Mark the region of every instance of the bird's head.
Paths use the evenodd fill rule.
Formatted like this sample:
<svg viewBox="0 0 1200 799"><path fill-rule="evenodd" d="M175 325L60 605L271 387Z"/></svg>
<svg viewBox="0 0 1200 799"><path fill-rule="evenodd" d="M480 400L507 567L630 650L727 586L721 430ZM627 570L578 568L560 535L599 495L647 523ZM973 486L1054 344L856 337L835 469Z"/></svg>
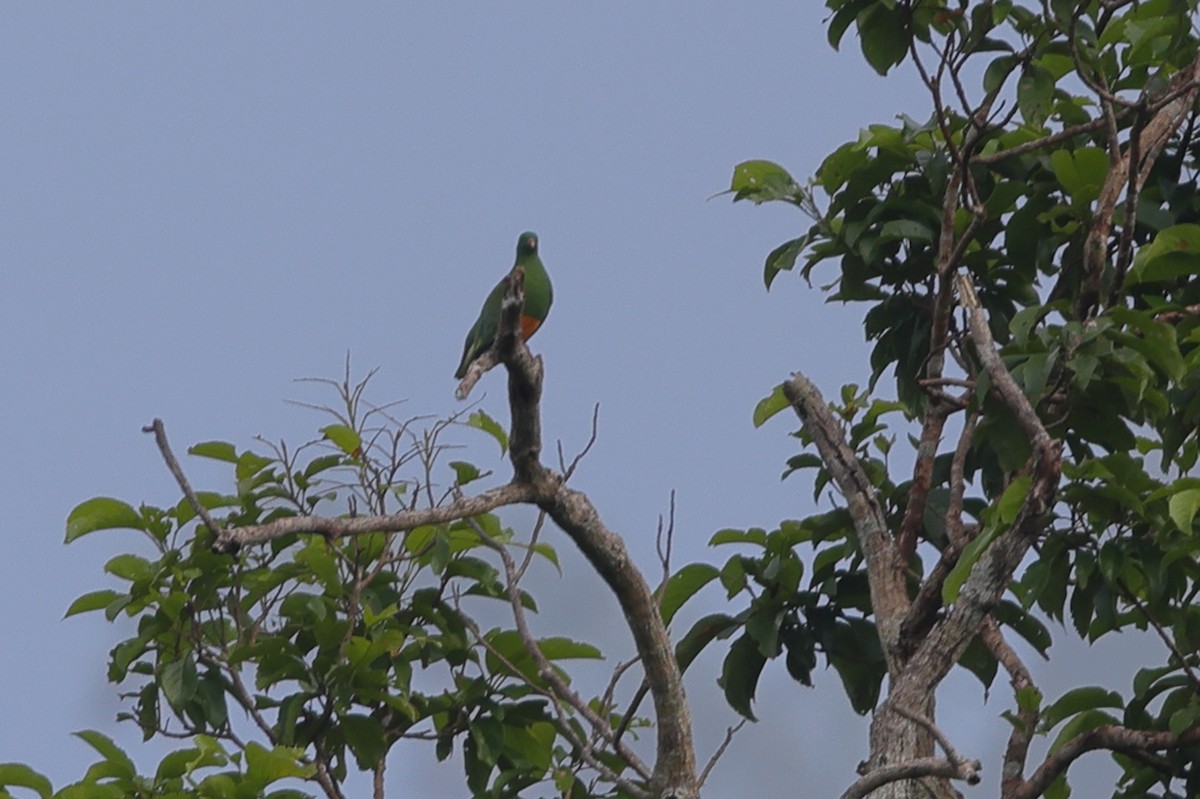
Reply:
<svg viewBox="0 0 1200 799"><path fill-rule="evenodd" d="M519 237L517 247L517 252L518 256L527 256L537 254L538 248L538 238L537 234L531 231L525 231Z"/></svg>

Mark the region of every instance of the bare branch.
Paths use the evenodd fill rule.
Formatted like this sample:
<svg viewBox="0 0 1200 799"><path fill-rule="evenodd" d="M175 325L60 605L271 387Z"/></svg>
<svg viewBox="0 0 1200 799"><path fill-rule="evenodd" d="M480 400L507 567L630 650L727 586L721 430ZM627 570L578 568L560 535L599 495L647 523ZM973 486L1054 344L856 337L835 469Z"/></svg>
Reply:
<svg viewBox="0 0 1200 799"><path fill-rule="evenodd" d="M601 712L607 715L615 705L614 700L616 689L622 677L635 665L639 663L639 659L635 657L627 661L619 662L614 668L613 673L600 700ZM614 733L615 737L619 738L624 728L620 725Z"/></svg>
<svg viewBox="0 0 1200 799"><path fill-rule="evenodd" d="M928 757L883 766L868 773L855 782L841 795L841 799L862 799L882 786L896 781L929 777L936 777L948 779L961 779L975 785L979 780L978 771L981 766L976 760L957 766L946 758Z"/></svg>
<svg viewBox="0 0 1200 799"><path fill-rule="evenodd" d="M221 530L208 513L208 509L201 503L182 470L169 445L162 420L156 417L151 424L142 428L143 432L154 434L157 445L169 470L176 480L193 510L213 535L215 539L220 537Z"/></svg>
<svg viewBox="0 0 1200 799"><path fill-rule="evenodd" d="M1194 746L1200 744L1200 726L1191 728L1177 736L1167 731L1138 730L1116 725L1103 725L1083 733L1062 745L1042 763L1028 781L1012 794L1013 799L1035 799L1043 795L1047 787L1079 757L1088 752L1098 750L1110 750L1132 755Z"/></svg>
<svg viewBox="0 0 1200 799"><path fill-rule="evenodd" d="M1009 158L1038 150L1097 130L1104 127L1106 123L1102 117L1085 123L1074 125L1052 134L1001 150L990 154L973 156L973 162L988 165L1000 162Z"/></svg>
<svg viewBox="0 0 1200 799"><path fill-rule="evenodd" d="M961 756L950 743L947 736L930 720L922 715L897 705L890 708L895 712L925 728L934 738L942 749L948 760L963 771L967 776L962 777L967 783L973 785L980 781L977 772L982 768L978 760L969 761Z"/></svg>
<svg viewBox="0 0 1200 799"><path fill-rule="evenodd" d="M1036 728L1039 714L1035 709L1022 709L1019 701L1022 690L1036 687L1028 670L1014 649L1009 645L995 620L989 616L980 628L980 638L993 656L1005 669L1009 675L1017 711L1018 724L1014 726L1005 749L1001 778L1001 796L1008 799L1022 784L1030 743Z"/></svg>
<svg viewBox="0 0 1200 799"><path fill-rule="evenodd" d="M617 597L641 659L656 711L658 757L655 768L655 783L661 789L671 789L679 799L696 796L696 768L691 737L690 712L683 689L681 672L655 600L644 578L630 557L621 538L606 528L586 495L560 484L557 491L549 499L539 499L538 504L572 539Z"/></svg>
<svg viewBox="0 0 1200 799"><path fill-rule="evenodd" d="M1123 595L1133 603L1154 629L1164 644L1179 663L1194 688L1200 691L1200 677L1189 663L1186 655L1179 647L1175 640L1162 625L1145 604L1129 587L1124 580L1119 580L1118 584Z"/></svg>
<svg viewBox="0 0 1200 799"><path fill-rule="evenodd" d="M726 752L736 734L743 728L749 719L742 719L735 725L728 727L723 740L702 771L698 780L698 788L703 786L712 770L720 759Z"/></svg>
<svg viewBox="0 0 1200 799"><path fill-rule="evenodd" d="M846 501L867 562L871 599L890 673L897 674L900 665L896 660L896 646L899 640L901 622L909 604L902 560L888 530L887 523L873 485L844 438L842 431L817 388L802 373L796 372L783 386L785 395L800 418Z"/></svg>
<svg viewBox="0 0 1200 799"><path fill-rule="evenodd" d="M1061 476L1061 442L1051 439L1029 401L1001 361L970 278L960 274L956 279L961 304L967 311L969 329L976 353L1001 398L1016 418L1032 445L1029 489L1012 525L984 550L959 592L953 607L932 629L910 661L909 666L893 686L888 700L896 706L918 706L916 699L942 680L957 661L983 621L985 615L998 600L1037 533L1042 530Z"/></svg>
<svg viewBox="0 0 1200 799"><path fill-rule="evenodd" d="M967 312L969 327L976 353L1002 399L1015 416L1022 429L1029 438L1036 453L1050 445L1050 438L1032 405L999 357L997 350L972 281L969 276L960 274L956 279L960 302Z"/></svg>
<svg viewBox="0 0 1200 799"><path fill-rule="evenodd" d="M385 784L386 758L380 758L373 770L373 791L374 799L385 799Z"/></svg>
<svg viewBox="0 0 1200 799"><path fill-rule="evenodd" d="M559 448L560 469L563 473L563 481L567 482L574 473L579 464L587 455L593 447L598 438L598 418L600 407L599 402L594 406L591 427L591 434L586 444L572 460L570 464L566 464L562 455L561 442Z"/></svg>
<svg viewBox="0 0 1200 799"><path fill-rule="evenodd" d="M666 528L660 515L656 535L656 549L663 572L662 579L655 593L656 598L661 598L662 593L665 589L670 577L675 520L675 492L673 489L670 494L670 503L668 521Z"/></svg>
<svg viewBox="0 0 1200 799"><path fill-rule="evenodd" d="M442 524L489 512L501 506L532 502L537 496L536 488L529 485L510 483L448 505L423 509L407 510L384 516L340 517L302 516L280 518L266 524L221 530L213 547L219 552L229 552L241 547L259 544L290 534L307 533L320 534L330 538L355 536L375 532L406 532L420 526Z"/></svg>

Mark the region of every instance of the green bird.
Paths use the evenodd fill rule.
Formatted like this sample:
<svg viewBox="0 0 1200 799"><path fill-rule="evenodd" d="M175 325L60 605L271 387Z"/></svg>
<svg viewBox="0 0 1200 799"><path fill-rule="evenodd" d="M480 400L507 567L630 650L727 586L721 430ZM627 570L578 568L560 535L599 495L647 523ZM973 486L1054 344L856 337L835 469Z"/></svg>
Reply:
<svg viewBox="0 0 1200 799"><path fill-rule="evenodd" d="M521 337L527 341L539 328L548 314L553 298L551 282L538 254L538 238L536 233L528 231L519 236L513 270L521 267L524 271L524 289L525 297L521 320ZM479 316L467 334L461 362L455 374L455 378L461 380L466 374L472 362L489 349L495 340L499 324L502 302L508 279L506 275L490 293L484 303Z"/></svg>

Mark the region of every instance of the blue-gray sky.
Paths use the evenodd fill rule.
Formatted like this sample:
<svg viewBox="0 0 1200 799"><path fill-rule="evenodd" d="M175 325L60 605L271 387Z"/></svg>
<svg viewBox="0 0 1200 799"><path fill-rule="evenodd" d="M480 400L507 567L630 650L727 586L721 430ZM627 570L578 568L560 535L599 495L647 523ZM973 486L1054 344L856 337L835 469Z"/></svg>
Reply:
<svg viewBox="0 0 1200 799"><path fill-rule="evenodd" d="M465 333L486 291L510 265L517 232L536 229L556 288L556 307L533 345L546 358L545 433L575 450L587 439L593 404L601 403L599 442L575 479L651 572L655 521L677 489L677 562L728 556L703 545L722 526L770 525L812 509L805 481L777 479L795 445L782 421L754 431L749 417L755 402L793 369L803 368L831 395L842 382L867 380L859 309L828 306L792 275L765 292L760 271L764 254L808 225L797 213L706 199L727 187L733 165L748 158L776 159L802 177L868 122L927 115L928 104L910 71L883 80L869 71L849 37L842 55L827 47L820 4L805 0L738 6L726 3L207 3L7 4L0 9L0 258L0 364L7 431L0 475L5 547L0 563L0 761L26 761L62 784L80 776L93 755L70 731L102 728L151 770L161 750L141 749L136 729L113 724L116 689L104 681L106 653L121 633L94 614L61 620L75 595L110 584L101 569L109 556L141 544L130 532L95 535L63 548L63 522L73 505L96 494L169 505L178 495L142 425L161 415L177 450L212 437L249 445L254 435L303 441L324 421L282 400L325 398L293 378L339 375L348 350L358 373L380 366L372 397L406 400L412 414L456 411L452 377ZM867 743L832 674L819 675L817 692L801 688L772 666L760 690L760 724L744 731L713 778L711 795L735 795L739 785L794 796L835 796L848 784ZM542 620L621 642L621 629L599 630L585 566L573 558L567 581L549 589L561 614ZM709 658L688 676L704 758L732 719L714 684L718 662ZM960 748L976 756L1003 705L983 708L979 689L964 677L952 693L948 725L967 736ZM406 755L389 772L395 782L415 780L406 795L466 795L459 773ZM506 421L502 377L485 378L483 408ZM185 465L198 484L219 487L223 472L190 458ZM477 459L504 474L494 449L481 440Z"/></svg>

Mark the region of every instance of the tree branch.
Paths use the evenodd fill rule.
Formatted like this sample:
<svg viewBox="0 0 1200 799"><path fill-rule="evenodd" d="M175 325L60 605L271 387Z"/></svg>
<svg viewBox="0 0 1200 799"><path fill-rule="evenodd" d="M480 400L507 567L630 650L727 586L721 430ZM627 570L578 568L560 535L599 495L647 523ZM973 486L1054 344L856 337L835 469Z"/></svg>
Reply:
<svg viewBox="0 0 1200 799"><path fill-rule="evenodd" d="M971 761L958 765L946 758L934 757L927 757L886 765L873 770L856 781L841 795L841 799L862 799L884 785L902 780L918 779L925 777L937 777L947 779L960 779L975 785L979 780L978 775L979 765L978 761Z"/></svg>
<svg viewBox="0 0 1200 799"><path fill-rule="evenodd" d="M213 535L215 539L220 537L221 530L211 517L207 509L200 501L182 470L169 445L162 420L156 417L151 424L142 428L143 432L154 434L156 443L169 470L173 475L193 510Z"/></svg>
<svg viewBox="0 0 1200 799"><path fill-rule="evenodd" d="M995 620L988 616L980 630L980 637L984 644L1009 675L1014 697L1018 724L1014 726L1005 749L1001 777L1001 798L1011 799L1013 793L1021 786L1029 748L1039 717L1037 709L1022 709L1019 696L1022 690L1036 687L1028 670L1014 649L1009 645Z"/></svg>
<svg viewBox="0 0 1200 799"><path fill-rule="evenodd" d="M919 707L917 699L942 680L958 660L988 613L1006 588L1012 575L1044 524L1056 492L1061 473L1061 443L1050 437L1029 401L1001 360L970 278L962 273L956 279L961 304L967 313L969 330L976 353L1002 400L1016 418L1032 445L1030 487L1011 526L983 551L960 590L952 608L932 629L917 651L889 698L896 706Z"/></svg>
<svg viewBox="0 0 1200 799"><path fill-rule="evenodd" d="M904 575L904 564L888 531L886 520L872 484L855 455L846 443L842 431L817 388L802 373L796 372L783 386L784 393L812 438L822 459L845 498L866 559L872 605L889 670L894 676L901 668L897 658L900 626L909 605Z"/></svg>
<svg viewBox="0 0 1200 799"><path fill-rule="evenodd" d="M978 772L982 767L978 760L968 760L960 755L949 741L948 737L929 719L900 706L893 706L893 710L900 715L924 727L933 737L942 749L946 757L955 767L960 769L965 776L961 777L970 785L976 785L979 781Z"/></svg>
<svg viewBox="0 0 1200 799"><path fill-rule="evenodd" d="M1036 799L1044 793L1047 787L1079 757L1088 752L1098 750L1109 750L1133 754L1195 746L1200 744L1200 727L1193 727L1177 736L1167 731L1154 731L1138 730L1116 725L1104 725L1083 733L1064 744L1046 759L1030 778L1013 793L1013 799Z"/></svg>
<svg viewBox="0 0 1200 799"><path fill-rule="evenodd" d="M420 526L444 524L492 511L503 506L532 502L536 497L536 489L530 485L510 483L453 503L433 508L407 510L384 516L339 517L304 516L284 517L262 525L228 528L220 530L213 548L219 552L235 552L240 547L261 544L289 534L312 533L334 538L362 535L373 532L407 532Z"/></svg>

